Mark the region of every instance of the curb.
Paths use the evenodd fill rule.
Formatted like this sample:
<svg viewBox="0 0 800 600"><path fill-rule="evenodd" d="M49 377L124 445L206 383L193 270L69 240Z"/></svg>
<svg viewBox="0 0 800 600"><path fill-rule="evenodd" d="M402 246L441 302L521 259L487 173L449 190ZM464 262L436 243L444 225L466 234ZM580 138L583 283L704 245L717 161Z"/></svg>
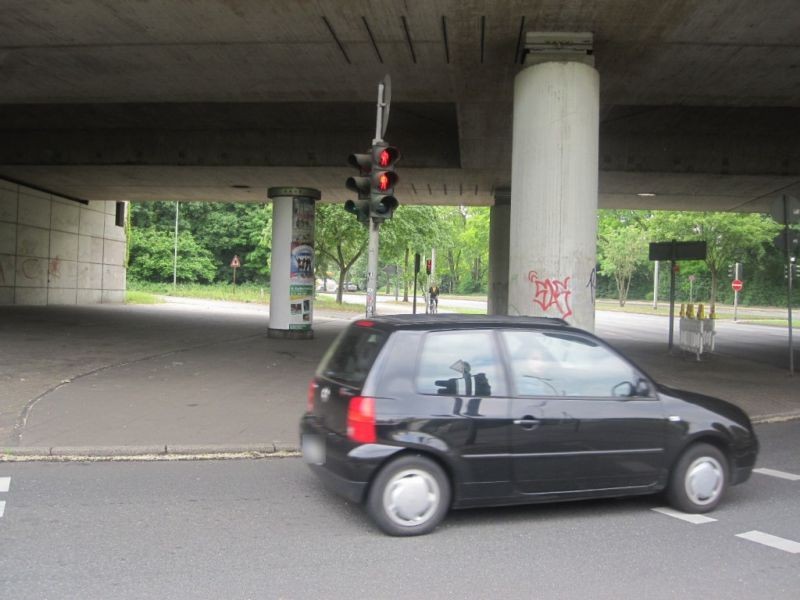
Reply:
<svg viewBox="0 0 800 600"><path fill-rule="evenodd" d="M300 456L300 452L295 444L280 443L229 445L212 444L196 445L159 445L137 446L94 446L24 447L4 448L0 449L0 462L42 462L46 461L59 462L82 461L162 461L243 459L262 458L282 458Z"/></svg>

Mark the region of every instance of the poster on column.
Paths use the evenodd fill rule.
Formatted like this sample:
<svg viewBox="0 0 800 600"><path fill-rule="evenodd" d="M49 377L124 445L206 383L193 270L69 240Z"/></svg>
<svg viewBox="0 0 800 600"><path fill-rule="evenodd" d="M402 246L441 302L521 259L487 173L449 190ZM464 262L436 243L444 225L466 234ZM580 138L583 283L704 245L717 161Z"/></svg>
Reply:
<svg viewBox="0 0 800 600"><path fill-rule="evenodd" d="M290 274L290 307L289 330L311 330L313 308L314 290L314 199L296 196L293 200L292 219L291 259Z"/></svg>

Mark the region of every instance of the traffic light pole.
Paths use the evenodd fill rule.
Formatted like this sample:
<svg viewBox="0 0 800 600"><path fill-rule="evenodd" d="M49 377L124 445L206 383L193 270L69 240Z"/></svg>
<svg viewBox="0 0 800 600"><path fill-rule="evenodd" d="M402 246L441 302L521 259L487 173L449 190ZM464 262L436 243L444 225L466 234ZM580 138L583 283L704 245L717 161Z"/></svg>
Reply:
<svg viewBox="0 0 800 600"><path fill-rule="evenodd" d="M375 314L377 283L377 276L380 220L372 218L369 221L368 262L368 275L367 288L366 311L366 317L371 319Z"/></svg>
<svg viewBox="0 0 800 600"><path fill-rule="evenodd" d="M366 317L370 318L375 315L377 288L377 277L379 246L379 235L381 219L370 218L369 223L367 284L366 305ZM386 79L378 84L378 90L375 137L373 145L382 141L384 126L384 111L388 109L388 103L385 98L386 88Z"/></svg>

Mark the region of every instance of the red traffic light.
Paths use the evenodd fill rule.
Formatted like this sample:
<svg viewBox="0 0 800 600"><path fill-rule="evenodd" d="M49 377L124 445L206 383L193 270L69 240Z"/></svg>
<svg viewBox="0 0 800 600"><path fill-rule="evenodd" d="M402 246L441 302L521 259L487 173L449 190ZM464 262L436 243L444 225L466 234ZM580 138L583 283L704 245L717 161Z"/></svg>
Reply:
<svg viewBox="0 0 800 600"><path fill-rule="evenodd" d="M432 266L432 260L430 259L426 259L426 274L431 274Z"/></svg>

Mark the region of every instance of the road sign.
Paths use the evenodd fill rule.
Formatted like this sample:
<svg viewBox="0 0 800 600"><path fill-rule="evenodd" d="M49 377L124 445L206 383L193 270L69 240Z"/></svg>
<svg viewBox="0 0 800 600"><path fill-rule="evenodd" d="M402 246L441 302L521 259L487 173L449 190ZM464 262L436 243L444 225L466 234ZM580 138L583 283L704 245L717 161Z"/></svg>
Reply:
<svg viewBox="0 0 800 600"><path fill-rule="evenodd" d="M732 281L731 285L733 290L737 292L741 291L743 288L743 283L740 279L736 279Z"/></svg>
<svg viewBox="0 0 800 600"><path fill-rule="evenodd" d="M689 275L688 278L689 282L693 283L696 279L696 276L692 274L693 275Z"/></svg>
<svg viewBox="0 0 800 600"><path fill-rule="evenodd" d="M672 241L670 242L653 242L649 244L649 260L653 261L660 260L706 260L706 241Z"/></svg>
<svg viewBox="0 0 800 600"><path fill-rule="evenodd" d="M231 269L232 268L239 268L241 265L238 255L234 255L234 256L230 264Z"/></svg>

